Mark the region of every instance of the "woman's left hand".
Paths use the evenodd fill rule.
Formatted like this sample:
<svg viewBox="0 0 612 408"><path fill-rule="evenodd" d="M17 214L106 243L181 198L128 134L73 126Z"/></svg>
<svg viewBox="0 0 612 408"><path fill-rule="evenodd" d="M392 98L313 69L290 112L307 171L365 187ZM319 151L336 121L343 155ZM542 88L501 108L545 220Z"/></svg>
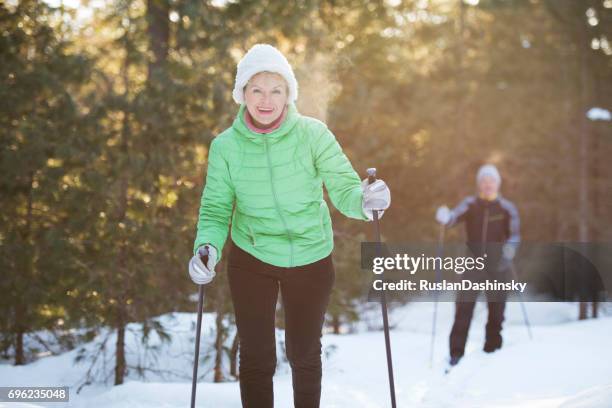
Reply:
<svg viewBox="0 0 612 408"><path fill-rule="evenodd" d="M363 198L362 205L364 212L370 220L373 220L373 210L377 210L379 219L381 218L385 210L389 208L391 201L391 193L387 185L383 180L379 179L370 184L367 178L362 181L361 185L363 192Z"/></svg>

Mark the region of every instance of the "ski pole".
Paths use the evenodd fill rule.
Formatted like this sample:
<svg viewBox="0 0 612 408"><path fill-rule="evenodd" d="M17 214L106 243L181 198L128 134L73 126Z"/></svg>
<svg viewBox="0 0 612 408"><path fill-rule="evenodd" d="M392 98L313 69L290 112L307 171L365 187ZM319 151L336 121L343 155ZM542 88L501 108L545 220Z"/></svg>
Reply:
<svg viewBox="0 0 612 408"><path fill-rule="evenodd" d="M529 338L531 340L533 339L530 322L529 321L527 312L522 296L523 295L519 292L518 294L522 311L524 321L528 332ZM515 269L514 263L512 263L511 266L511 270L513 277L513 279L518 280L518 276Z"/></svg>
<svg viewBox="0 0 612 408"><path fill-rule="evenodd" d="M396 408L396 404L394 380L392 363L392 359L390 338L387 307L386 300L385 291L381 291L381 304L383 320L387 363L390 392L391 404L392 408ZM379 245L381 242L380 223L379 221L378 210L373 210L373 218L375 230L375 235L376 241ZM376 168L368 168L367 171L369 184L376 182ZM378 248L380 251L380 246Z"/></svg>
<svg viewBox="0 0 612 408"><path fill-rule="evenodd" d="M204 285L198 285L199 287L198 307L197 326L196 332L195 351L195 355L194 362L192 383L191 400L191 408L195 407L197 380L198 367L199 359L199 354L200 338L202 318L203 305L204 289ZM209 254L205 251L202 256L206 256Z"/></svg>
<svg viewBox="0 0 612 408"><path fill-rule="evenodd" d="M433 365L434 350L436 333L437 318L438 300L438 293L439 292L435 291L434 298L434 307L432 327L432 334L430 348L430 367L434 366ZM444 241L445 237L445 225L441 223L438 241L437 256L439 260L443 254ZM441 272L439 268L436 268L435 273L435 281L437 284L440 280L440 276Z"/></svg>

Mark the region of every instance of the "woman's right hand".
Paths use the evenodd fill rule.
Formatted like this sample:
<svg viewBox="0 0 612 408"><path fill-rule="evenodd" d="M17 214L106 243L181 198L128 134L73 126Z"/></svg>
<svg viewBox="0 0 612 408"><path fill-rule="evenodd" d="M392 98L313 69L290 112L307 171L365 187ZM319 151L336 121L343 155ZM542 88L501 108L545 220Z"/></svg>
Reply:
<svg viewBox="0 0 612 408"><path fill-rule="evenodd" d="M199 247L197 253L191 259L189 263L189 274L193 282L199 285L204 285L211 282L215 275L214 269L218 260L216 248L209 244L202 245L204 246Z"/></svg>

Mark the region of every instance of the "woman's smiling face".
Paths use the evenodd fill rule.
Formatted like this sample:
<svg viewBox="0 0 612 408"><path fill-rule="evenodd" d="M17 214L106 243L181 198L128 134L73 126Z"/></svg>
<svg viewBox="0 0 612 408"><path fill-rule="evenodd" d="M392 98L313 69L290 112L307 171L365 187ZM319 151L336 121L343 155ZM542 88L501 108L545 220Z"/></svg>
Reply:
<svg viewBox="0 0 612 408"><path fill-rule="evenodd" d="M244 92L246 107L256 124L265 126L270 124L280 117L288 100L288 87L286 82L282 76L276 73L262 72L253 76L248 82Z"/></svg>

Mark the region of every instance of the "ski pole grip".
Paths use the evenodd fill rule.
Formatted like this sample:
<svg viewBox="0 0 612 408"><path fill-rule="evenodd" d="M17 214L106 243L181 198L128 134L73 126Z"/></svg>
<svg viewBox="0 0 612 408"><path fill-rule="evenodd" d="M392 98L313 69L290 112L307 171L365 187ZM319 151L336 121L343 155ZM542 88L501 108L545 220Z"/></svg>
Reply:
<svg viewBox="0 0 612 408"><path fill-rule="evenodd" d="M198 249L198 254L201 260L206 263L207 259L206 258L209 254L207 248L204 246Z"/></svg>
<svg viewBox="0 0 612 408"><path fill-rule="evenodd" d="M376 168L368 168L367 171L368 176L368 180L369 184L371 184L376 181Z"/></svg>

